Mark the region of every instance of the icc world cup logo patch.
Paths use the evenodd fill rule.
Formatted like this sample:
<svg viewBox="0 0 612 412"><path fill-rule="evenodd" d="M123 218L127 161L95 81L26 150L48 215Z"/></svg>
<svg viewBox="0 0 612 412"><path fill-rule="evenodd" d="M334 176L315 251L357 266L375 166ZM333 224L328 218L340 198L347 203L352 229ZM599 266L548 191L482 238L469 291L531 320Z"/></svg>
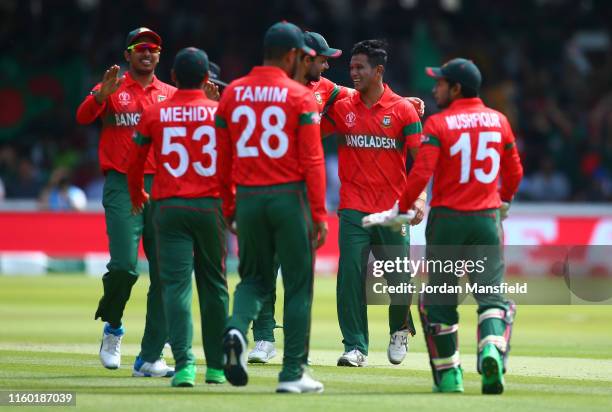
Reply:
<svg viewBox="0 0 612 412"><path fill-rule="evenodd" d="M130 94L124 91L120 93L119 92L118 99L119 103L123 106L125 106L129 105L131 101L131 97Z"/></svg>
<svg viewBox="0 0 612 412"><path fill-rule="evenodd" d="M347 126L348 127L352 127L355 125L356 117L355 113L351 112L349 112L345 117L345 122Z"/></svg>

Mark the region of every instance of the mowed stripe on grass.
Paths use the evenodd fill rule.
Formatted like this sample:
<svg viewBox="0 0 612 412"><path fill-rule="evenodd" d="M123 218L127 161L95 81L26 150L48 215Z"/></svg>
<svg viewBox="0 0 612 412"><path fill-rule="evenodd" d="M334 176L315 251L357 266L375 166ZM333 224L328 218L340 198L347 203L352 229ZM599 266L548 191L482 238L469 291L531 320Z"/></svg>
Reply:
<svg viewBox="0 0 612 412"><path fill-rule="evenodd" d="M589 380L606 382L612 382L612 360L580 358L519 356L510 356L508 378L511 382L513 376L522 377L551 377L569 380ZM99 365L99 360L96 356L99 345L91 344L63 345L49 344L23 344L18 347L13 344L0 343L0 354L5 353L12 354L4 359L5 364L19 363L22 359L41 358L41 353L47 356L59 359L66 358L62 355L68 354ZM387 359L386 352L369 352L368 359L368 368L382 368L389 369L407 376L414 371L429 371L428 356L423 352L410 352L402 364L397 366L391 365ZM314 349L310 353L311 366L316 371L318 367L335 366L339 353L335 351ZM133 344L123 344L122 348L124 367L127 371L138 352L140 346ZM463 368L467 371L476 370L476 356L472 354L461 355ZM279 349L277 355L268 365L275 365L279 370L282 360L282 349ZM204 358L202 348L194 348L194 352L199 360ZM172 359L171 351L166 351L165 355L167 359ZM252 370L257 371L258 365L254 365Z"/></svg>
<svg viewBox="0 0 612 412"><path fill-rule="evenodd" d="M612 388L609 380L558 378L509 374L507 392L501 396L480 396L479 376L474 372L465 372L466 393L462 395L440 395L431 393L431 377L429 371L411 369L407 367L375 366L363 368L343 368L315 365L315 376L326 384L326 391L323 395L289 396L277 395L273 393L279 368L278 364L253 366L249 368L250 380L248 387L236 388L228 385L210 386L203 383L204 365L199 365L199 385L192 389L175 389L168 387L168 379L131 378L129 365L124 365L120 370L110 371L100 368L96 355L69 352L51 353L41 351L1 349L0 356L3 365L0 371L0 388L15 390L72 390L77 392L77 410L111 410L119 407L124 410L184 410L188 408L215 410L307 410L346 411L347 407L353 410L393 410L416 407L420 410L449 410L460 411L487 408L494 410L580 410L607 411L612 400ZM314 351L313 358L328 361L334 360L324 351ZM377 353L372 356L378 362L385 354Z"/></svg>
<svg viewBox="0 0 612 412"><path fill-rule="evenodd" d="M203 410L273 410L377 411L416 408L420 410L457 411L482 409L534 411L609 410L612 399L612 332L604 326L612 323L612 310L608 307L520 307L513 339L513 354L510 359L507 392L502 396L480 396L480 378L475 372L475 315L473 306L462 307L460 335L466 393L460 396L431 394L431 377L421 333L410 341L411 350L403 365L396 367L388 364L385 351L388 338L386 307L370 307L371 348L368 368L339 368L333 365L342 350L335 309L335 279L323 277L316 280L311 357L315 376L326 384L326 393L319 396L284 396L274 394L281 354L271 364L250 367L250 382L246 388L235 388L228 385L208 386L203 383L204 366L199 363L198 386L192 389L171 389L167 379L131 378L131 364L138 351L144 320L144 298L148 284L146 277L138 282L126 312L127 333L123 347L124 358L121 370L109 371L100 367L97 355L102 324L91 319L102 287L100 280L76 276L51 276L40 278L9 278L0 276L0 389L76 390L78 410L157 410L168 411L192 409ZM194 316L195 336L194 349L201 364L203 359L199 328L199 316ZM233 276L229 281L233 289L237 279ZM283 313L280 301L276 313ZM276 337L282 341L282 331Z"/></svg>

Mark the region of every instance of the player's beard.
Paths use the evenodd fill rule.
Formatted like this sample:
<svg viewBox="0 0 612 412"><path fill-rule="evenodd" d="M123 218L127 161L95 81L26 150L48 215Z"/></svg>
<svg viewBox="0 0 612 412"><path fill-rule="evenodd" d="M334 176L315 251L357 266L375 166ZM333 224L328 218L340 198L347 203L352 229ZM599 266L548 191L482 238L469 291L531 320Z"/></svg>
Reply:
<svg viewBox="0 0 612 412"><path fill-rule="evenodd" d="M289 77L291 78L295 78L297 72L298 66L298 58L294 59L293 65L290 70Z"/></svg>
<svg viewBox="0 0 612 412"><path fill-rule="evenodd" d="M305 74L305 79L307 83L312 82L317 82L319 81L321 77L321 74L317 69L309 71Z"/></svg>
<svg viewBox="0 0 612 412"><path fill-rule="evenodd" d="M133 71L138 75L143 76L150 75L152 72L153 74L155 70L154 68L140 69L142 68L133 67Z"/></svg>
<svg viewBox="0 0 612 412"><path fill-rule="evenodd" d="M436 104L439 109L443 109L447 108L450 104L451 103L451 99L450 92L447 92L443 98L437 99L436 100Z"/></svg>
<svg viewBox="0 0 612 412"><path fill-rule="evenodd" d="M157 66L157 62L153 61L153 62L154 63L147 67L148 66L142 66L136 62L132 64L132 69L137 75L142 76L147 76L151 74L151 73L155 73L155 69Z"/></svg>

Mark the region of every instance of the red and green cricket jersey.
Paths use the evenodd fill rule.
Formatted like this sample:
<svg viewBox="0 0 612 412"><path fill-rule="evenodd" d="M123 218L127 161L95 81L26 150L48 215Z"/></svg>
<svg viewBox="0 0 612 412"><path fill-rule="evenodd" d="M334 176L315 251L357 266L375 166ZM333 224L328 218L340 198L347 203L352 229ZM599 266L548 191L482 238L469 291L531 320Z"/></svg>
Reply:
<svg viewBox="0 0 612 412"><path fill-rule="evenodd" d="M225 90L220 101L216 119L219 154L218 160L224 216L230 217L234 215L235 201L234 191L235 185L248 186L266 186L294 182L305 181L313 218L316 222L326 220L325 195L325 175L323 154L320 138L320 120L319 111L311 90L289 78L280 68L269 66L259 66L253 68L249 74L231 83Z"/></svg>
<svg viewBox="0 0 612 412"><path fill-rule="evenodd" d="M456 100L446 109L430 117L425 124L423 142L408 179L408 185L400 200L400 210L405 211L411 207L433 174L433 190L431 206L442 206L462 211L471 211L498 208L502 201L511 201L518 188L523 172L513 133L507 119L503 114L485 106L480 98L465 98ZM501 176L501 187L497 186Z"/></svg>
<svg viewBox="0 0 612 412"><path fill-rule="evenodd" d="M143 175L146 161L152 146L156 167L151 196L154 200L172 197L192 198L209 197L219 197L219 184L217 174L217 153L214 120L218 103L207 98L202 89L178 89L172 98L160 103L146 108L142 114L134 140L137 146L132 153L128 170L128 182L130 193L135 205L139 204L139 195L143 190Z"/></svg>
<svg viewBox="0 0 612 412"><path fill-rule="evenodd" d="M313 93L315 100L318 105L320 114L325 114L330 106L337 101L349 96L352 89L337 85L337 84L322 76L319 81L307 83L307 86Z"/></svg>
<svg viewBox="0 0 612 412"><path fill-rule="evenodd" d="M406 157L409 148L414 148L420 145L422 127L418 115L410 102L404 98L396 94L385 84L383 94L379 101L369 108L361 101L360 93L354 93L349 97L340 100L330 107L324 122L329 121L338 135L339 141L338 149L339 175L341 184L339 209L352 209L363 212L370 213L391 208L406 186Z"/></svg>
<svg viewBox="0 0 612 412"><path fill-rule="evenodd" d="M97 103L94 97L102 85L98 83L77 109L76 119L79 124L90 124L99 117L103 120L98 152L100 164L102 171L114 170L123 173L127 173L127 166L130 149L133 144L132 139L135 128L144 109L151 105L162 101L172 96L177 88L160 81L155 77L150 85L144 88L126 72L122 83L117 90L101 105ZM155 166L152 153L145 166L145 173L155 173Z"/></svg>

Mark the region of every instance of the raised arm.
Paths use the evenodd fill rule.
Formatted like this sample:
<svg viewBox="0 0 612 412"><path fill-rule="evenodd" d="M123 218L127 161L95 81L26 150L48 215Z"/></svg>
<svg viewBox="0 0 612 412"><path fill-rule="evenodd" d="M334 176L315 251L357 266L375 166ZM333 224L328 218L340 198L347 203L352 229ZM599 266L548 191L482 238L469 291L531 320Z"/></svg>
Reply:
<svg viewBox="0 0 612 412"><path fill-rule="evenodd" d="M108 97L118 89L124 79L119 77L119 66L113 64L105 73L103 77L102 82L95 86L94 88L77 109L76 119L79 124L89 124L96 120L104 110L106 106Z"/></svg>

